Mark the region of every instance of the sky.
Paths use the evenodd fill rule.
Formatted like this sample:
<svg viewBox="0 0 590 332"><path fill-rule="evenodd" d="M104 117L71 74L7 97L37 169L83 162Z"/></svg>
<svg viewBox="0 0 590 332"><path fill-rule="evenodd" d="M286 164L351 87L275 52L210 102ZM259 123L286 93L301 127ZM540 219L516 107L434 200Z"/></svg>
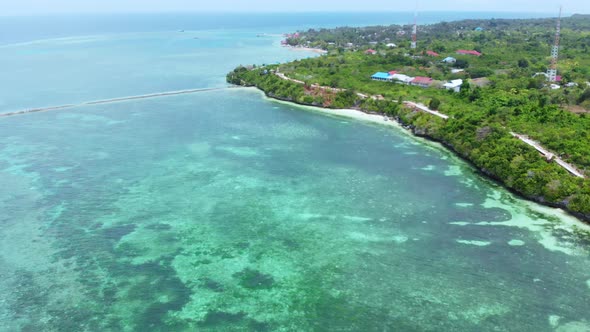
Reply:
<svg viewBox="0 0 590 332"><path fill-rule="evenodd" d="M329 12L342 11L366 11L370 12L383 11L415 11L416 3L411 0L364 0L360 1L346 0L207 0L57 0L0 0L2 4L2 15L23 15L32 14L36 15L62 13L118 13L141 12L209 12L213 11L250 12L294 12L325 11ZM420 11L454 11L527 12L552 13L557 12L560 4L564 6L564 13L583 13L590 14L590 0L584 0L418 0L418 6Z"/></svg>

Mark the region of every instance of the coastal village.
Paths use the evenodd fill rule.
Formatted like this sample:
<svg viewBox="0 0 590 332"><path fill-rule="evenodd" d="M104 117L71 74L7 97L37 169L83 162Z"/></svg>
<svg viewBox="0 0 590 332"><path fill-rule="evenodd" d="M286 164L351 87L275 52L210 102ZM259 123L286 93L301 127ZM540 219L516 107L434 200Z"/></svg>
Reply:
<svg viewBox="0 0 590 332"><path fill-rule="evenodd" d="M462 86L465 80L461 79L456 79L445 82L437 81L429 77L420 76L412 77L394 70L393 71L383 72L378 72L372 75L370 79L377 81L383 81L422 87L422 88L435 87L442 88L456 92L460 92ZM474 50L457 50L456 54L463 55L481 56L483 54ZM442 63L451 65L456 63L456 58L449 56L439 61ZM435 58L440 56L440 54L430 50L425 52L427 56ZM374 50L370 49L364 52L368 55L374 55L378 53ZM451 73L459 73L465 70L457 68L452 68Z"/></svg>

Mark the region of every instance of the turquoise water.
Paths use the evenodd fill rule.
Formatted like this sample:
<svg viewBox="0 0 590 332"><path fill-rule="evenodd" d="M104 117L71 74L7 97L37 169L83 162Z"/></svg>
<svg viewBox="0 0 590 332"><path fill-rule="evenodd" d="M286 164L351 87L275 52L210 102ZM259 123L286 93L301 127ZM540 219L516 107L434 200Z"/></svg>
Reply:
<svg viewBox="0 0 590 332"><path fill-rule="evenodd" d="M164 32L82 36L40 40L0 46L0 71L5 75L0 100L0 112L4 112L37 107L52 106L95 100L175 90L226 86L225 74L240 64L260 64L291 60L312 55L281 48L279 37L258 37L255 31L215 31Z"/></svg>
<svg viewBox="0 0 590 332"><path fill-rule="evenodd" d="M0 294L0 331L583 331L590 328L590 238L579 229L586 227L562 212L523 201L476 174L473 169L438 146L409 136L404 130L365 123L270 101L249 88L91 106L0 119ZM0 66L11 82L2 82L2 111L184 88L224 86L224 71L239 63L265 63L310 55L277 48L278 38L258 38L251 32L197 31L185 36L178 32L133 33L39 41L2 47ZM61 71L62 79L48 77Z"/></svg>

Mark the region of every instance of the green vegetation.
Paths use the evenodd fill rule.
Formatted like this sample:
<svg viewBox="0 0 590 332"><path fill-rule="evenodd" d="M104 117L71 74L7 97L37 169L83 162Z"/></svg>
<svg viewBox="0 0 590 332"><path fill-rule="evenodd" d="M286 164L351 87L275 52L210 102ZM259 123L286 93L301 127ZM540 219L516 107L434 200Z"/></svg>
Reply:
<svg viewBox="0 0 590 332"><path fill-rule="evenodd" d="M438 24L421 28L420 49L408 49L408 37L398 34L408 27L340 28L299 33L300 38L287 40L292 44L326 48L330 52L325 56L255 69L238 68L227 76L229 83L259 87L270 96L303 104L334 108L353 108L390 115L412 128L415 133L441 142L471 162L486 174L525 196L540 202L565 208L583 218L590 219L590 180L576 178L554 163L547 162L532 148L511 136L510 131L528 135L559 155L563 159L590 175L590 116L586 114L590 107L590 56L587 51L590 44L590 16L575 15L564 20L559 73L563 76L562 89L550 89L543 76L533 77L536 72L546 72L555 28L555 19L466 21ZM378 71L393 71L412 76L429 76L437 81L430 89L371 80L371 75ZM417 101L450 116L448 121L402 107L401 100ZM465 79L460 94L440 88L444 80ZM454 54L457 49L473 49L484 53L480 57ZM451 65L440 61L449 55L458 61ZM427 49L440 53L439 57L423 56ZM277 71L304 84L277 77ZM378 54L370 55L363 53L369 47L378 50ZM386 43L395 43L399 47L389 48ZM475 27L482 27L484 31L475 31ZM365 99L362 95L379 97ZM453 69L465 68L461 73Z"/></svg>
<svg viewBox="0 0 590 332"><path fill-rule="evenodd" d="M429 103L429 108L434 110L438 110L440 106L441 103L439 99L437 98L432 98Z"/></svg>

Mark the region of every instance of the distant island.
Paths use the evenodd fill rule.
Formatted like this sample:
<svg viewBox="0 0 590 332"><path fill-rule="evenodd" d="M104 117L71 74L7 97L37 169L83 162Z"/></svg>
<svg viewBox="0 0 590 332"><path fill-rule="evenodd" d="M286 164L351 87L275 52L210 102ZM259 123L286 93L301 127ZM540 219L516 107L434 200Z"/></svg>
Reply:
<svg viewBox="0 0 590 332"><path fill-rule="evenodd" d="M348 27L302 31L286 35L283 44L292 47L313 48L327 51L325 55L278 65L240 66L227 75L227 81L237 85L257 87L271 97L300 104L335 109L354 109L394 119L411 130L415 134L441 143L471 163L483 173L524 197L545 205L562 208L583 220L590 222L590 89L590 15L574 15L561 20L561 30L556 39L556 18L540 19L514 19L468 20L441 23L418 27L417 48L412 48L413 27L395 25L358 28ZM551 78L552 55L556 41L559 45L558 74Z"/></svg>

